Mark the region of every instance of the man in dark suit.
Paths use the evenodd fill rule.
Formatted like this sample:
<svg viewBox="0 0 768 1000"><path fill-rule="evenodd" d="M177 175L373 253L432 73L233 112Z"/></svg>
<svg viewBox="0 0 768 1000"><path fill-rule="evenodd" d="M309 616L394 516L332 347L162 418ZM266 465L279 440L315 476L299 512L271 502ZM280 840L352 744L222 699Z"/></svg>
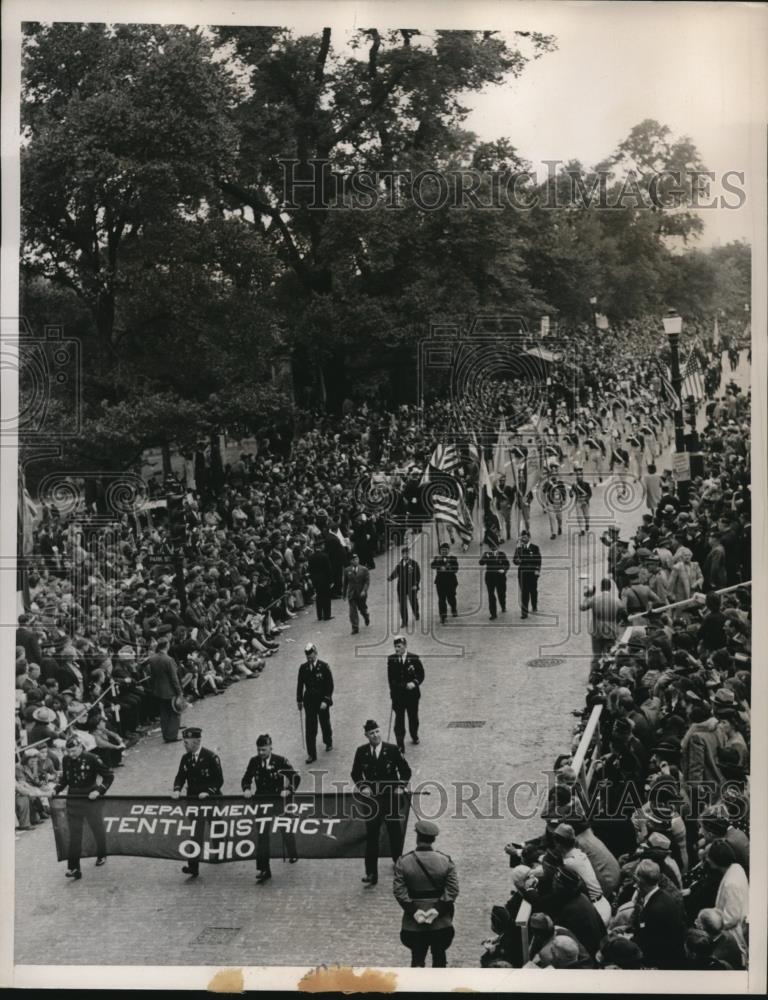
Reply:
<svg viewBox="0 0 768 1000"><path fill-rule="evenodd" d="M174 709L174 698L182 696L182 687L178 676L177 665L168 654L169 640L161 637L157 643L156 651L148 660L151 690L159 705L160 722L163 738L166 743L179 741L178 733L181 715Z"/></svg>
<svg viewBox="0 0 768 1000"><path fill-rule="evenodd" d="M333 580L333 569L323 541L319 539L315 544L314 552L308 558L308 569L315 592L316 609L318 621L332 620L331 609L331 591Z"/></svg>
<svg viewBox="0 0 768 1000"><path fill-rule="evenodd" d="M451 549L448 543L442 543L439 549L439 555L431 562L431 567L435 572L435 586L438 598L438 607L441 623L445 624L449 604L453 618L457 616L457 608L456 595L458 583L457 576L459 567L457 558L449 554Z"/></svg>
<svg viewBox="0 0 768 1000"><path fill-rule="evenodd" d="M417 655L407 651L407 642L405 636L396 636L394 640L395 652L388 657L388 680L394 718L394 731L398 749L404 753L405 725L405 717L407 713L409 734L414 745L418 745L420 688L425 678L424 668L420 659Z"/></svg>
<svg viewBox="0 0 768 1000"><path fill-rule="evenodd" d="M316 762L316 739L319 720L326 751L332 750L332 729L330 719L330 710L334 686L331 670L327 663L319 659L316 647L312 642L305 646L306 661L299 666L297 686L297 702L300 713L304 709L305 715L307 763Z"/></svg>
<svg viewBox="0 0 768 1000"><path fill-rule="evenodd" d="M351 557L351 563L344 571L342 586L342 596L348 600L350 621L353 635L359 633L359 616L361 613L366 626L370 625L370 619L367 604L367 597L370 580L369 570L360 564L360 556L354 552Z"/></svg>
<svg viewBox="0 0 768 1000"><path fill-rule="evenodd" d="M383 742L377 721L368 719L363 727L368 742L357 748L351 773L357 789L366 799L373 815L366 819L366 837L365 876L361 879L366 885L375 886L378 881L379 840L382 823L386 825L392 859L395 863L401 855L404 837L404 824L400 817L401 809L400 801L404 784L411 778L411 770L406 760L394 745Z"/></svg>
<svg viewBox="0 0 768 1000"><path fill-rule="evenodd" d="M417 562L409 557L409 548L405 545L401 550L401 559L387 579L397 581L397 594L402 627L406 628L408 624L408 605L409 601L415 621L419 621L419 609L418 592L420 585L420 568Z"/></svg>
<svg viewBox="0 0 768 1000"><path fill-rule="evenodd" d="M210 797L220 797L223 783L223 776L220 759L217 754L201 745L202 730L197 727L187 727L182 732L185 748L174 782L172 797L178 800L186 784L186 799L204 799ZM199 860L190 858L181 871L196 879L199 874ZM195 840L200 836L200 825L196 822Z"/></svg>
<svg viewBox="0 0 768 1000"><path fill-rule="evenodd" d="M355 519L352 536L355 551L358 555L362 565L370 570L375 568L374 554L376 550L376 534L372 522L366 518L365 513L359 513Z"/></svg>
<svg viewBox="0 0 768 1000"><path fill-rule="evenodd" d="M495 620L497 616L497 601L502 612L506 612L506 574L510 567L508 558L504 552L497 547L493 538L486 535L486 550L480 560L480 565L485 567L484 578L488 596L490 620Z"/></svg>
<svg viewBox="0 0 768 1000"><path fill-rule="evenodd" d="M646 967L662 969L679 969L684 967L684 945L686 933L686 915L680 899L659 888L660 870L658 863L649 859L643 859L638 863L633 876L637 889L635 905L632 920L635 941L642 950Z"/></svg>
<svg viewBox="0 0 768 1000"><path fill-rule="evenodd" d="M241 782L241 786L245 797L249 798L254 794L278 800L278 808L281 812L284 803L298 787L301 778L286 758L273 753L271 737L266 733L257 737L257 756L250 758ZM256 861L257 871L256 881L260 884L272 878L270 864L270 831L265 823L265 828L258 833ZM290 863L298 862L298 853L294 834L284 832L283 837L284 848Z"/></svg>
<svg viewBox="0 0 768 1000"><path fill-rule="evenodd" d="M541 568L541 554L538 546L530 541L530 533L525 529L520 535L520 539L513 556L513 564L518 567L518 580L520 595L521 617L524 619L528 617L528 607L530 602L531 610L534 614L537 610L538 596L538 580Z"/></svg>
<svg viewBox="0 0 768 1000"><path fill-rule="evenodd" d="M36 632L30 627L31 622L31 618L28 614L23 614L18 617L18 627L16 630L16 646L22 646L25 650L27 662L42 666L42 653L38 636Z"/></svg>

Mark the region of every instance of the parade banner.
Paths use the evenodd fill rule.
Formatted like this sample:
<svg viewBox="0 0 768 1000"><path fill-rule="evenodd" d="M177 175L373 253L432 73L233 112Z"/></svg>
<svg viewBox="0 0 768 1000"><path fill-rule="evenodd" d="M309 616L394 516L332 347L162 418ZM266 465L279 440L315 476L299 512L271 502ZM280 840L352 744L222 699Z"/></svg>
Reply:
<svg viewBox="0 0 768 1000"><path fill-rule="evenodd" d="M70 814L82 829L81 857L97 857L94 827L103 827L107 854L217 863L255 859L257 852L268 851L271 858L294 857L307 859L362 858L365 854L367 822L381 816L380 855L390 856L386 827L398 823L404 839L410 810L410 794L406 791L383 800L352 793L294 793L290 799L234 796L202 799L175 799L168 797L104 797L93 801L80 799L69 804L66 796L49 799L58 861L68 860L70 849Z"/></svg>

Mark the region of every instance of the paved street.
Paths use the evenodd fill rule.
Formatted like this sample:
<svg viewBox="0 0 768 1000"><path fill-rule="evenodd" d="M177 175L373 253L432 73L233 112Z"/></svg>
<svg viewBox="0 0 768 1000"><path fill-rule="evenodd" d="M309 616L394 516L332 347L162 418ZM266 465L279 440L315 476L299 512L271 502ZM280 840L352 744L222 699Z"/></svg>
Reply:
<svg viewBox="0 0 768 1000"><path fill-rule="evenodd" d="M429 567L436 539L427 532L416 541L413 552L423 567L421 630L409 633L409 648L423 656L426 672L422 701L422 742L406 748L415 786L428 781L430 794L419 798L421 812L438 817L442 833L436 846L456 859L461 884L451 965L477 966L492 904L504 902L510 885L504 842L534 833L538 819L511 819L504 800L514 782L543 782L558 753L569 750L574 719L569 712L583 703L589 644L577 603L586 581L600 578L604 550L598 535L614 516L627 529L638 521L643 498L638 494L611 514L604 503L616 504L615 484L603 483L593 503L593 533L582 539L570 519L561 538L551 542L544 514L535 510L532 528L544 554L538 617L520 621L515 573L509 575L508 611L490 623L476 546L461 558L459 618L433 628L436 611ZM304 965L325 963L399 965L409 957L398 938L401 912L391 895L390 862L382 862L380 884L373 890L362 885L363 860L274 862L272 882L256 886L253 862L203 867L201 879L191 883L180 873L180 864L151 859L111 858L102 870L84 861L84 880L73 884L64 878L65 865L56 863L49 823L17 840L16 959L18 963ZM238 793L240 778L260 732L270 732L277 752L287 755L310 787L295 701L295 679L304 644L312 638L333 669L337 688L333 707L334 751L317 759L330 780L348 781L355 746L363 742L362 723L371 715L386 729L389 717L386 662L398 624L394 594L386 579L396 549L378 560L371 587L372 626L351 637L345 601L334 601L334 621L318 624L313 610L303 612L283 635L280 653L270 660L260 678L242 682L189 708L184 722L203 726L204 743L222 756L226 794ZM112 788L116 794L169 793L182 748L165 745L155 732L129 752ZM523 787L514 801L521 816L535 815L535 794ZM477 728L449 727L457 721L481 722ZM501 804L493 809L494 782ZM531 665L530 661L546 657L548 665ZM406 849L414 845L411 821Z"/></svg>

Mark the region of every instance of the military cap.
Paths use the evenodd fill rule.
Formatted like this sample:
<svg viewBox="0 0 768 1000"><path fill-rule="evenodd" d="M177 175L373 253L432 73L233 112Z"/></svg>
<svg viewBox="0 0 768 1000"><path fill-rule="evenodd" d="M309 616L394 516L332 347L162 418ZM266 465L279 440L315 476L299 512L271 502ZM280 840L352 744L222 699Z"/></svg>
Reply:
<svg viewBox="0 0 768 1000"><path fill-rule="evenodd" d="M69 749L76 746L82 746L82 742L79 738L74 736L70 736L66 742L66 748Z"/></svg>
<svg viewBox="0 0 768 1000"><path fill-rule="evenodd" d="M197 727L188 727L182 730L182 734L183 738L188 739L194 739L201 738L202 734L201 728Z"/></svg>
<svg viewBox="0 0 768 1000"><path fill-rule="evenodd" d="M433 838L437 837L440 831L438 826L433 822L425 820L419 820L415 825L415 832L419 835L425 837Z"/></svg>
<svg viewBox="0 0 768 1000"><path fill-rule="evenodd" d="M571 845L575 844L575 831L571 825L564 823L560 823L556 828L553 835L555 839Z"/></svg>
<svg viewBox="0 0 768 1000"><path fill-rule="evenodd" d="M380 728L378 723L375 720L369 719L364 723L364 730L366 733Z"/></svg>
<svg viewBox="0 0 768 1000"><path fill-rule="evenodd" d="M257 737L256 745L258 747L270 745L272 741L269 734L262 734Z"/></svg>

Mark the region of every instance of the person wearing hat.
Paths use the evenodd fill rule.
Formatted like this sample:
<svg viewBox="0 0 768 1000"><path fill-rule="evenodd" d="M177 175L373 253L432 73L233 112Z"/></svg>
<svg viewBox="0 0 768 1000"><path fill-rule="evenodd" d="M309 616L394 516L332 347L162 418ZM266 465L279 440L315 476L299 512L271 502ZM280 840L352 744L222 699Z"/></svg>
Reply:
<svg viewBox="0 0 768 1000"><path fill-rule="evenodd" d="M549 467L549 473L541 487L541 496L542 504L548 516L551 534L550 538L553 539L562 534L562 513L567 501L567 493L565 484L559 477L559 463L552 463Z"/></svg>
<svg viewBox="0 0 768 1000"><path fill-rule="evenodd" d="M163 742L170 743L179 741L178 732L181 718L178 699L182 698L183 693L176 663L168 654L170 640L166 637L158 639L155 651L149 658L147 663L150 680L150 689L158 704Z"/></svg>
<svg viewBox="0 0 768 1000"><path fill-rule="evenodd" d="M404 912L400 936L403 945L411 951L411 967L424 967L427 954L431 951L433 967L445 968L447 964L446 953L454 937L453 917L455 901L459 893L459 883L455 865L450 856L434 849L434 842L440 832L436 823L421 819L415 823L416 849L401 856L394 865L393 894Z"/></svg>
<svg viewBox="0 0 768 1000"><path fill-rule="evenodd" d="M330 715L334 685L331 669L326 662L319 659L317 649L314 643L308 643L305 647L306 661L299 666L297 685L297 701L299 712L304 709L307 757L306 763L316 762L316 737L319 722L326 751L333 750L333 739Z"/></svg>
<svg viewBox="0 0 768 1000"><path fill-rule="evenodd" d="M646 584L639 582L641 571L640 567L636 565L627 565L623 570L623 574L627 581L626 585L622 588L620 596L625 609L628 616L646 613L650 608L663 606L663 600ZM621 567L617 566L617 574L621 573Z"/></svg>
<svg viewBox="0 0 768 1000"><path fill-rule="evenodd" d="M407 714L409 734L414 745L419 745L419 708L421 693L421 687L425 679L425 671L419 656L407 650L407 641L404 635L394 637L394 653L388 656L387 667L388 681L394 719L394 732L398 750L404 754L405 720Z"/></svg>
<svg viewBox="0 0 768 1000"><path fill-rule="evenodd" d="M323 537L318 537L314 543L314 550L307 560L309 574L315 593L316 612L318 621L327 621L332 620L332 587L334 579L334 572Z"/></svg>
<svg viewBox="0 0 768 1000"><path fill-rule="evenodd" d="M497 601L502 613L506 612L507 581L506 575L510 567L509 559L493 540L486 537L486 550L479 561L480 566L485 567L484 580L488 596L490 620L495 620L497 616Z"/></svg>
<svg viewBox="0 0 768 1000"><path fill-rule="evenodd" d="M217 754L201 745L202 730L198 727L187 727L181 732L186 752L182 756L173 784L172 798L179 799L186 784L186 798L193 800L220 796L223 783L223 775L220 759ZM199 874L199 860L189 859L181 871L195 879Z"/></svg>
<svg viewBox="0 0 768 1000"><path fill-rule="evenodd" d="M567 823L559 823L555 828L552 835L552 849L558 854L562 867L579 875L584 885L587 895L607 927L611 915L611 906L604 894L591 863L585 852L578 847L576 841L576 834L573 826Z"/></svg>
<svg viewBox="0 0 768 1000"><path fill-rule="evenodd" d="M367 742L356 749L351 775L357 790L369 802L372 815L365 820L366 830L365 875L362 880L367 886L375 886L378 881L379 838L382 824L386 826L392 860L396 862L402 852L404 829L400 799L403 788L411 776L411 770L405 758L396 746L382 741L380 728L376 720L368 719L363 726Z"/></svg>
<svg viewBox="0 0 768 1000"><path fill-rule="evenodd" d="M262 733L257 739L257 755L250 759L241 781L241 787L246 798L250 798L253 794L278 799L281 808L297 789L301 780L300 776L291 765L287 758L273 753L271 736ZM266 827L258 833L256 860L257 875L256 880L260 885L272 877L270 862L271 848L270 831ZM283 849L290 863L298 862L298 855L295 837L293 833L283 833Z"/></svg>
<svg viewBox="0 0 768 1000"><path fill-rule="evenodd" d="M80 862L83 823L87 822L95 839L97 856L96 867L105 864L107 855L106 836L101 807L96 800L104 796L114 780L113 772L94 754L85 751L82 742L74 735L66 740L66 755L63 761L61 775L53 790L53 795L59 795L67 789L66 808L68 831L68 869L65 876L79 881L82 877Z"/></svg>
<svg viewBox="0 0 768 1000"><path fill-rule="evenodd" d="M528 616L529 603L532 613L537 613L538 597L538 584L541 568L541 553L539 547L531 541L529 530L522 530L511 561L517 567L521 616L525 620Z"/></svg>
<svg viewBox="0 0 768 1000"><path fill-rule="evenodd" d="M457 576L459 568L458 559L450 553L450 545L446 542L440 544L438 556L433 559L430 567L436 572L434 581L438 599L438 609L441 623L446 624L448 608L450 606L452 616L457 618L457 605L456 596L458 584Z"/></svg>
<svg viewBox="0 0 768 1000"><path fill-rule="evenodd" d="M570 490L571 496L574 500L578 525L582 536L589 530L590 504L592 497L592 487L584 478L583 467L579 465L574 467L575 479Z"/></svg>
<svg viewBox="0 0 768 1000"><path fill-rule="evenodd" d="M420 568L417 562L410 557L408 546L402 546L401 551L401 558L388 577L389 581L396 580L397 596L401 622L401 627L408 628L408 612L409 602L414 619L418 622L420 615L418 593L420 586Z"/></svg>
<svg viewBox="0 0 768 1000"><path fill-rule="evenodd" d="M353 552L350 559L350 565L344 569L342 584L342 598L348 599L351 628L351 635L358 634L359 630L359 614L363 617L366 627L370 625L370 620L367 602L367 598L370 581L369 569L361 564L360 556L357 552Z"/></svg>

